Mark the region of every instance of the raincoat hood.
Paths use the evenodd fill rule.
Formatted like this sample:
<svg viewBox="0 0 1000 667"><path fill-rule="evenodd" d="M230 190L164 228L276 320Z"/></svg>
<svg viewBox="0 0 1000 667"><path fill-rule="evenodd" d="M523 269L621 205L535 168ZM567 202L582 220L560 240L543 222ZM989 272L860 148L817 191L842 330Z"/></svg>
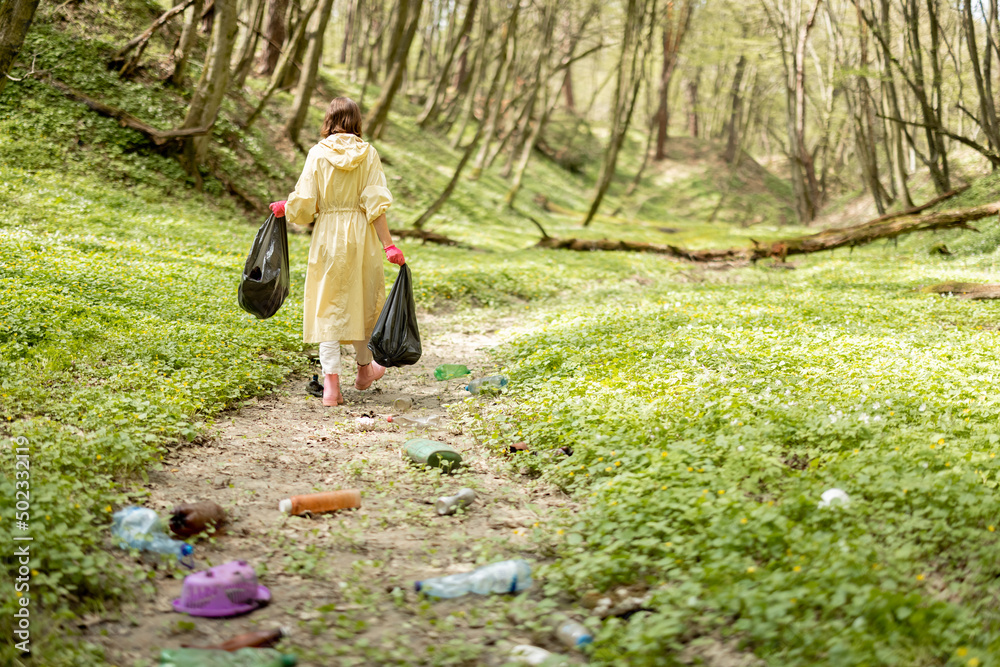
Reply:
<svg viewBox="0 0 1000 667"><path fill-rule="evenodd" d="M369 143L352 134L336 133L322 140L317 146L320 152L319 157L327 161L336 168L346 171L352 170L359 166L366 158L369 147Z"/></svg>

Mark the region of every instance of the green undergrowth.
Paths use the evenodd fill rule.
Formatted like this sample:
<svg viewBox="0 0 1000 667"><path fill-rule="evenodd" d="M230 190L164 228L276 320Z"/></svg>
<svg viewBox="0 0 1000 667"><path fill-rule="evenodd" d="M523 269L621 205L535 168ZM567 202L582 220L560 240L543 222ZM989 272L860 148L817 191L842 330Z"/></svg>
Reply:
<svg viewBox="0 0 1000 667"><path fill-rule="evenodd" d="M545 571L547 593L577 596L627 585L649 596L642 612L605 621L591 653L593 664L673 665L683 646L720 643L754 653L771 665L990 665L1000 659L1000 550L997 488L1000 481L1000 406L995 393L998 304L927 295L913 288L947 279L986 280L992 273L990 257L948 261L872 248L848 256L812 259L794 273L752 268L701 277L696 283L663 282L643 292L619 295L594 307L576 299L540 314L507 345L511 390L481 428L484 439L501 445L516 434L540 451L570 445L574 453L542 471L584 505L576 517L539 530L560 540L559 560ZM839 487L850 496L849 504L819 507L822 492ZM524 457L525 465L538 465L546 457Z"/></svg>

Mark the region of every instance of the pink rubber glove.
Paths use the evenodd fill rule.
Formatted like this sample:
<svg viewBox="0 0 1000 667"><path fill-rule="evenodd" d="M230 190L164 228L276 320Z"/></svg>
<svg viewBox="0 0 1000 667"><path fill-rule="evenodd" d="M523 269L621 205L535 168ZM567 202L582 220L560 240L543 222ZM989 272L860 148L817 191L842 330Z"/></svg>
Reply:
<svg viewBox="0 0 1000 667"><path fill-rule="evenodd" d="M281 201L273 202L268 206L276 217L285 217L285 207L287 200L283 200Z"/></svg>
<svg viewBox="0 0 1000 667"><path fill-rule="evenodd" d="M386 259L391 263L401 266L405 263L404 254L394 245L390 245L384 249L385 251Z"/></svg>

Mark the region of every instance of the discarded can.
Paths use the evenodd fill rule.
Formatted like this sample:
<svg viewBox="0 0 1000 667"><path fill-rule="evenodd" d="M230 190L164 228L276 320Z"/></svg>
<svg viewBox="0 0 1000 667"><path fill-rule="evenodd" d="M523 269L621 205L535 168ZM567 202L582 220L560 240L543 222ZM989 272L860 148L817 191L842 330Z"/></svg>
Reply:
<svg viewBox="0 0 1000 667"><path fill-rule="evenodd" d="M450 471L458 468L462 462L461 454L445 443L426 439L417 438L407 441L404 446L407 456L415 463Z"/></svg>
<svg viewBox="0 0 1000 667"><path fill-rule="evenodd" d="M443 516L453 514L459 509L469 506L476 498L476 494L474 490L470 488L463 488L454 496L439 498L436 503L436 510L438 514Z"/></svg>
<svg viewBox="0 0 1000 667"><path fill-rule="evenodd" d="M252 632L238 635L217 645L200 647L194 647L187 645L182 645L183 648L194 648L229 651L236 651L242 648L263 648L270 647L276 644L289 633L285 628L277 628L275 629Z"/></svg>
<svg viewBox="0 0 1000 667"><path fill-rule="evenodd" d="M578 648L582 646L593 642L593 637L589 630L581 624L575 621L570 620L562 623L556 628L556 636L562 643L571 648Z"/></svg>
<svg viewBox="0 0 1000 667"><path fill-rule="evenodd" d="M187 503L179 505L173 508L169 524L170 530L176 535L183 538L190 537L214 528L217 533L227 524L227 516L225 510L215 502L205 501L196 503Z"/></svg>
<svg viewBox="0 0 1000 667"><path fill-rule="evenodd" d="M296 515L301 515L307 512L312 513L320 513L346 509L361 508L361 495L359 490L354 489L298 495L280 501L279 510L285 514Z"/></svg>

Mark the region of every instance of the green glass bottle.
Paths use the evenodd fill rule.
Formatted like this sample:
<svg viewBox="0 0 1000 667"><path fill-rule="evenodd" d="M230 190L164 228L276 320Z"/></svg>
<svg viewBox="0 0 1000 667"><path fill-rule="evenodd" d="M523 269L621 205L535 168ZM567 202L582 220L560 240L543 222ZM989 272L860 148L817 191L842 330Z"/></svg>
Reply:
<svg viewBox="0 0 1000 667"><path fill-rule="evenodd" d="M461 464L462 459L460 453L448 445L444 443L427 439L418 438L407 441L404 446L407 456L416 463L432 467L437 467L447 471L452 471L458 468Z"/></svg>
<svg viewBox="0 0 1000 667"><path fill-rule="evenodd" d="M211 649L178 648L162 650L159 660L160 667L294 667L297 663L296 656L289 654L283 654L274 649L264 648L245 648L231 652L223 650Z"/></svg>
<svg viewBox="0 0 1000 667"><path fill-rule="evenodd" d="M436 368L434 372L434 377L439 381L449 380L465 376L471 374L471 372L466 366L457 364L445 364Z"/></svg>

